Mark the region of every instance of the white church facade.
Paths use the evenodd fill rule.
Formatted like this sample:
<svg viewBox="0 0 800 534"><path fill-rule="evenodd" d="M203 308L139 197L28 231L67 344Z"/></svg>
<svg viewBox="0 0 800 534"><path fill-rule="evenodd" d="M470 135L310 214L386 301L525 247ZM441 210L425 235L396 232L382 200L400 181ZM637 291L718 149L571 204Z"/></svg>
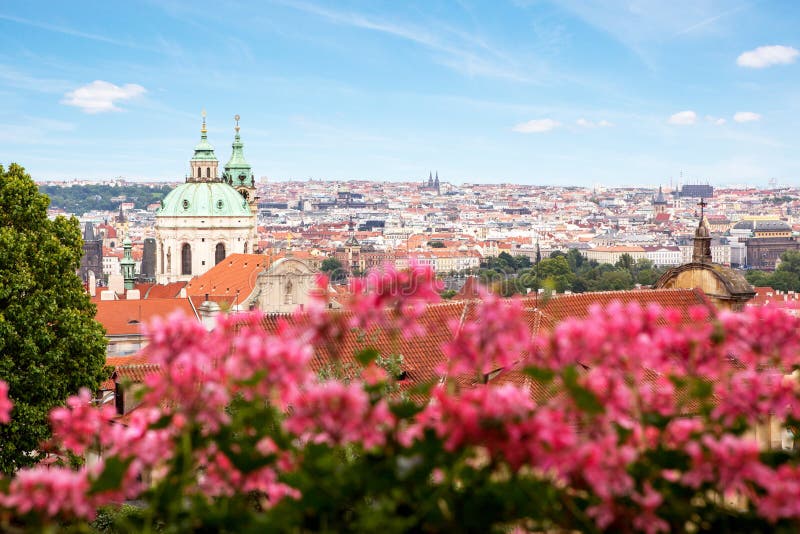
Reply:
<svg viewBox="0 0 800 534"><path fill-rule="evenodd" d="M232 154L221 177L213 146L208 142L205 115L201 131L201 139L194 149L194 154L190 161L190 172L185 181L166 196L156 215L156 280L161 284L184 281L203 274L232 253L255 253L257 247L255 186L253 174L244 157L237 116Z"/></svg>

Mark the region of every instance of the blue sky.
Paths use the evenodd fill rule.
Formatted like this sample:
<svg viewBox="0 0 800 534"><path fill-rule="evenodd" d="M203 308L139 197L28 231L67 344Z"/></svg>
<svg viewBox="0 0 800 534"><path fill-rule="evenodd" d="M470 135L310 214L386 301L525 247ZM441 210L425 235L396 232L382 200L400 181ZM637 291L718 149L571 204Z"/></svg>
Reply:
<svg viewBox="0 0 800 534"><path fill-rule="evenodd" d="M625 0L337 1L302 0L256 1L55 2L30 0L0 4L0 162L19 161L37 179L100 179L175 180L183 177L199 133L201 109L208 110L209 138L223 164L230 155L234 114L240 114L245 152L257 175L276 180L309 178L395 180L421 179L434 169L444 181L588 185L651 185L699 181L720 184L800 184L800 52L800 1Z"/></svg>

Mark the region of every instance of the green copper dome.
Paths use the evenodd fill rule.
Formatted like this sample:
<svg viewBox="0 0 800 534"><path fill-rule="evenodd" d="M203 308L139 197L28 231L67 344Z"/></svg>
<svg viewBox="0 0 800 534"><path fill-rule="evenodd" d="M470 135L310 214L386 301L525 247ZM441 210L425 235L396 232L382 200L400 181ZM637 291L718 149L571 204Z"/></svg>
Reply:
<svg viewBox="0 0 800 534"><path fill-rule="evenodd" d="M157 214L161 216L234 216L247 217L251 215L250 209L243 197L231 186L223 182L188 182L180 185L170 192L163 201L162 206Z"/></svg>

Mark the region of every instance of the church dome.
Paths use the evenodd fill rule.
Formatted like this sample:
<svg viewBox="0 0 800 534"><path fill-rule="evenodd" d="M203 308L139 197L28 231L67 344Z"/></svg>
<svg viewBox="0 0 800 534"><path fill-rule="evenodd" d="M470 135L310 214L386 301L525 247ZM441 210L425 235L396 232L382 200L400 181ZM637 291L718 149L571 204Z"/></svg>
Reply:
<svg viewBox="0 0 800 534"><path fill-rule="evenodd" d="M228 216L251 217L251 212L246 200L231 186L223 182L187 182L180 185L170 192L163 201L162 206L157 213L158 216L204 216L208 217L215 216Z"/></svg>

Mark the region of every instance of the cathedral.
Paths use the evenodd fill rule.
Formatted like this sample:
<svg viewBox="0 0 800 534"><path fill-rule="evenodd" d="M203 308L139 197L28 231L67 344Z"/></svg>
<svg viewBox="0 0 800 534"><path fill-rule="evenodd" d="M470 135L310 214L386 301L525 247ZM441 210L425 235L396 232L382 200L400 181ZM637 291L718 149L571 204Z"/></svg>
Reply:
<svg viewBox="0 0 800 534"><path fill-rule="evenodd" d="M217 156L207 138L206 118L204 112L200 140L190 161L190 172L183 183L168 194L156 214L156 280L161 284L184 281L203 274L232 253L255 253L258 244L256 228L257 200L253 173L244 156L239 130L239 115L235 117L235 132L231 156L220 177Z"/></svg>

